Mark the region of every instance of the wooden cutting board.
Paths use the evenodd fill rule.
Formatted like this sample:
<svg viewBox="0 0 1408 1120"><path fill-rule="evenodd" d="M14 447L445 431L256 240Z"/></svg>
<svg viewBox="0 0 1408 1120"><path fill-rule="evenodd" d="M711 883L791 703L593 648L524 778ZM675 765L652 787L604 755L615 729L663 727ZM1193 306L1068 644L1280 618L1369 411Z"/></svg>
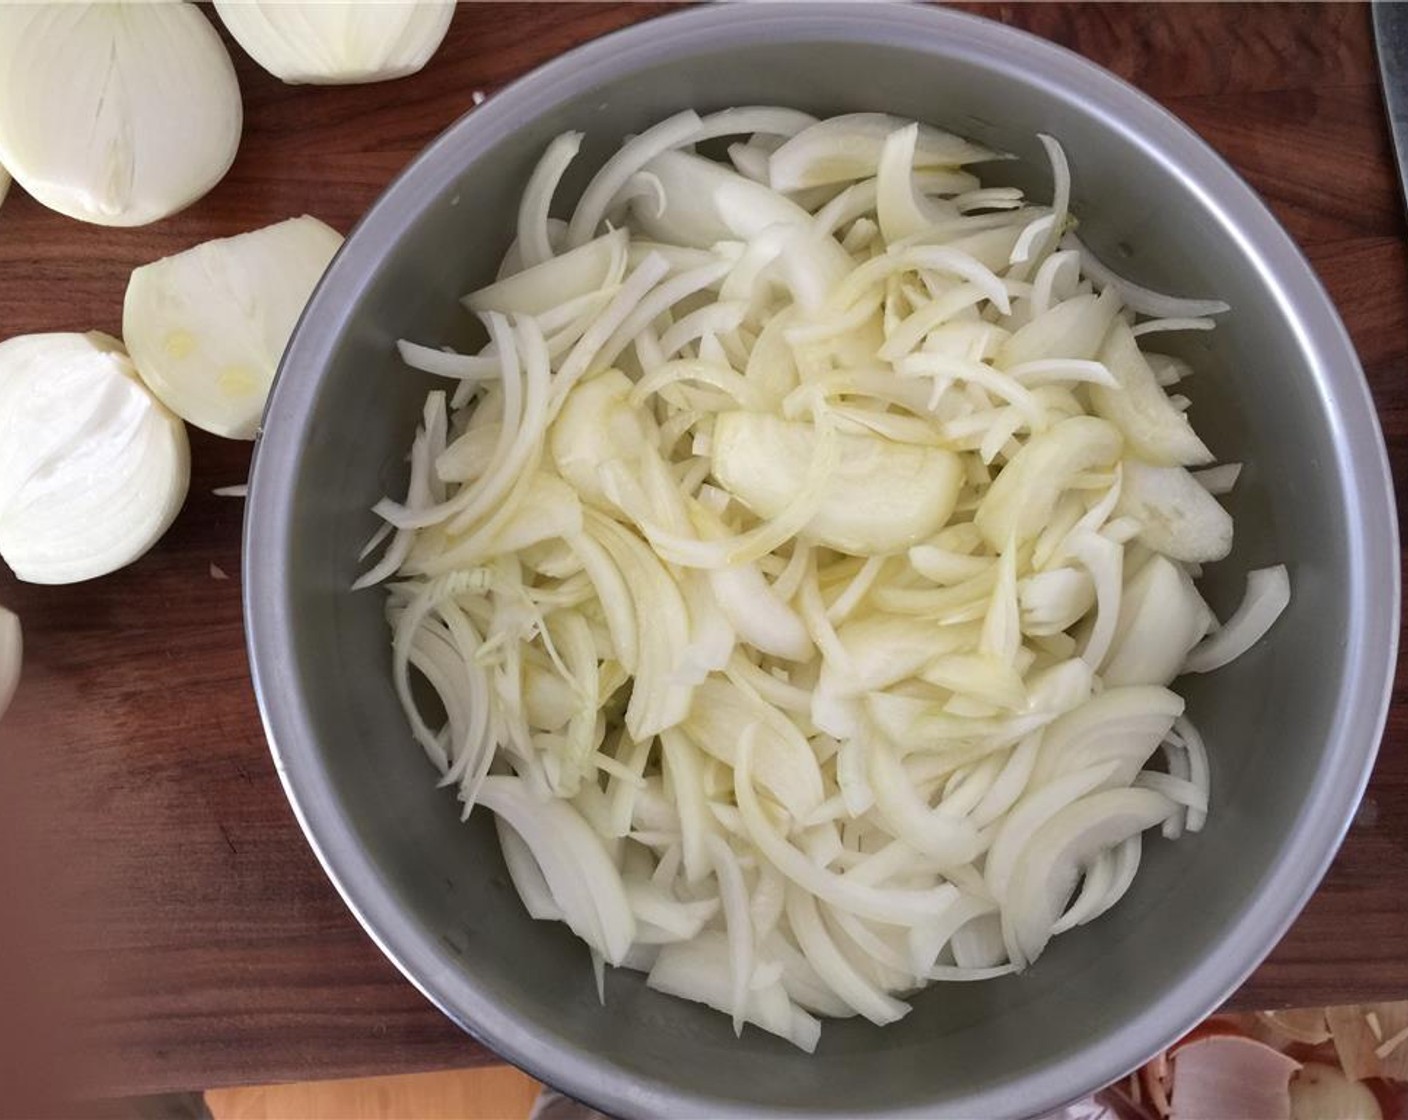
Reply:
<svg viewBox="0 0 1408 1120"><path fill-rule="evenodd" d="M79 894L91 918L82 928L84 1017L100 1073L94 1089L110 1095L405 1071L482 1062L492 1057L449 1024L385 961L325 880L286 804L265 748L246 669L239 598L241 502L211 492L245 480L250 446L193 433L194 474L188 504L162 544L130 569L84 585L50 588L19 584L0 570L0 601L22 615L28 647L22 686L0 733L0 787L30 810L63 857L42 876ZM1353 334L1379 406L1399 487L1408 464L1408 286L1404 222L1365 7L1336 5L1000 5L975 9L1073 48L1146 90L1201 133L1265 197L1313 262ZM240 157L220 187L186 212L150 227L120 231L79 224L39 208L16 187L0 212L0 333L120 328L123 289L132 267L191 245L308 211L345 232L414 153L485 95L569 47L667 8L649 4L463 4L442 48L422 74L388 85L320 88L282 86L232 48L246 102ZM1408 995L1408 698L1398 691L1371 791L1330 875L1288 937L1235 998L1240 1007L1351 1002Z"/></svg>

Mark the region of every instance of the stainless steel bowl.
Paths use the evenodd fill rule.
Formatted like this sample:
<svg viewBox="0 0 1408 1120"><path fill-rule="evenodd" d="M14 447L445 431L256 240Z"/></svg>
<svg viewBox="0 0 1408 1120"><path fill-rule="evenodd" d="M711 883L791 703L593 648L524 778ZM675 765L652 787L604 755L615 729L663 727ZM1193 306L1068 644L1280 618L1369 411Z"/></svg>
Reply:
<svg viewBox="0 0 1408 1120"><path fill-rule="evenodd" d="M383 952L446 1014L515 1064L608 1111L622 1116L1031 1116L1123 1074L1219 1004L1277 942L1326 869L1365 785L1383 723L1399 613L1395 514L1382 439L1356 356L1335 311L1296 247L1237 175L1183 125L1143 95L1075 55L997 24L942 10L817 4L698 9L634 27L559 58L494 97L438 139L381 198L347 242L302 318L273 394L253 473L245 546L246 612L251 660L269 739L289 797L329 875ZM1083 236L1111 263L1144 282L1179 293L1225 297L1235 308L1219 331L1184 342L1201 372L1188 388L1197 425L1220 456L1248 463L1231 504L1237 523L1236 552L1207 577L1214 606L1230 609L1247 568L1283 560L1291 569L1295 599L1269 640L1230 668L1182 685L1212 751L1214 807L1207 831L1174 844L1153 842L1135 889L1110 916L1056 943L1026 976L925 991L908 1018L883 1030L855 1020L828 1024L814 1058L751 1030L736 1041L724 1016L649 992L636 974L613 973L600 1007L585 952L562 927L529 921L510 887L487 819L465 825L409 737L388 680L389 651L379 592L349 593L359 548L373 528L372 501L404 487L404 455L427 384L396 361L394 339L465 343L471 328L455 299L489 278L510 238L516 199L543 145L564 128L585 130L587 170L629 133L676 110L779 102L819 113L877 109L930 121L1024 157L1006 171L1039 191L1050 190L1035 132L1055 133L1070 154Z"/></svg>

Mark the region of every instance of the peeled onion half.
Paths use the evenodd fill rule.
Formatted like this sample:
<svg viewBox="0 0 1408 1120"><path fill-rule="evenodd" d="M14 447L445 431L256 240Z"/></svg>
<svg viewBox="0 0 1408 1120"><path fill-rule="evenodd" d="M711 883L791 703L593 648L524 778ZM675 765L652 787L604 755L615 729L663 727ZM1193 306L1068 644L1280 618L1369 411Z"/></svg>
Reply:
<svg viewBox="0 0 1408 1120"><path fill-rule="evenodd" d="M189 483L189 452L184 426L145 389L119 341L98 332L23 335L0 343L0 556L21 580L47 584L71 583L109 573L140 557L159 539L179 511Z"/></svg>
<svg viewBox="0 0 1408 1120"><path fill-rule="evenodd" d="M0 162L43 205L80 220L111 226L138 226L173 214L205 194L222 178L234 159L243 124L240 94L232 62L216 31L196 6L183 3L0 4Z"/></svg>
<svg viewBox="0 0 1408 1120"><path fill-rule="evenodd" d="M342 236L319 220L306 215L234 237L210 241L133 271L124 301L123 336L143 380L169 409L199 427L226 438L253 439L283 350L312 291L341 244Z"/></svg>
<svg viewBox="0 0 1408 1120"><path fill-rule="evenodd" d="M253 0L217 0L215 7L230 33L257 63L272 74L289 84L352 84L400 78L420 71L444 39L455 7L452 0L410 3L340 2L336 3L260 2Z"/></svg>
<svg viewBox="0 0 1408 1120"><path fill-rule="evenodd" d="M18 684L22 659L22 636L18 616L0 606L0 717L4 716Z"/></svg>

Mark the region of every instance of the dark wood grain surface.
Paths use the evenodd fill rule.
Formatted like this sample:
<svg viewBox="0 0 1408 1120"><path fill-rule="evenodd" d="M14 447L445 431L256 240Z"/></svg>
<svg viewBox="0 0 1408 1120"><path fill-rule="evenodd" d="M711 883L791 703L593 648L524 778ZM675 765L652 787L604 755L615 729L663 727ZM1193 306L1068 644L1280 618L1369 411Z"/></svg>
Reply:
<svg viewBox="0 0 1408 1120"><path fill-rule="evenodd" d="M245 480L250 446L194 434L192 495L172 531L148 557L121 573L89 584L51 589L19 584L0 566L0 601L22 615L28 647L22 686L0 733L0 768L23 764L23 798L57 861L42 865L85 910L77 937L96 1089L110 1095L250 1082L412 1070L483 1061L491 1056L454 1029L382 958L323 877L283 797L267 754L249 683L241 632L239 566L242 502L212 495L212 489ZM1408 246L1365 7L1329 5L1001 5L975 9L1078 50L1146 90L1196 129L1246 176L1301 244L1338 305L1358 346L1382 417L1400 493L1408 489ZM664 10L647 4L469 4L459 8L444 46L422 74L390 85L341 88L283 87L233 49L245 98L245 133L237 162L217 190L182 214L144 229L107 230L59 218L14 190L0 213L0 332L98 329L119 333L125 279L134 266L202 241L307 211L346 231L408 159L485 94L572 45ZM1235 999L1243 1007L1408 997L1408 707L1401 680L1369 796L1329 876L1293 930Z"/></svg>

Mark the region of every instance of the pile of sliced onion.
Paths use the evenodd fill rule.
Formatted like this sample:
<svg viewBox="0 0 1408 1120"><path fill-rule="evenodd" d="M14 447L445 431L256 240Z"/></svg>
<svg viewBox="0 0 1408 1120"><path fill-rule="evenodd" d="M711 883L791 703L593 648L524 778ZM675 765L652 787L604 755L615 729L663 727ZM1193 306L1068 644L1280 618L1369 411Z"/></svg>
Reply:
<svg viewBox="0 0 1408 1120"><path fill-rule="evenodd" d="M908 1012L907 995L936 981L980 980L1026 969L1054 936L1100 917L1129 890L1151 827L1171 838L1201 828L1210 803L1208 754L1171 683L1184 666L1207 670L1256 645L1289 598L1284 568L1252 574L1248 603L1220 630L1193 578L1232 549L1232 521L1214 496L1235 482L1235 469L1192 475L1214 459L1167 388L1187 367L1142 347L1158 331L1205 328L1223 305L1155 295L1119 279L1067 240L1069 173L1061 147L1044 136L1056 183L1050 207L981 183L966 166L1001 157L955 136L874 113L818 121L794 110L760 107L674 116L630 140L597 172L566 222L548 215L581 136L559 137L530 178L498 280L464 298L488 334L475 355L403 340L404 361L449 383L430 392L411 448L408 491L376 506L385 524L364 555L385 547L359 584L387 583L395 684L417 743L469 811L481 803L496 814L508 869L530 915L566 923L601 963L646 971L650 984L813 1049L821 1016L861 1015L884 1024ZM703 158L692 145L723 139L729 163ZM422 707L417 677L439 698Z"/></svg>

